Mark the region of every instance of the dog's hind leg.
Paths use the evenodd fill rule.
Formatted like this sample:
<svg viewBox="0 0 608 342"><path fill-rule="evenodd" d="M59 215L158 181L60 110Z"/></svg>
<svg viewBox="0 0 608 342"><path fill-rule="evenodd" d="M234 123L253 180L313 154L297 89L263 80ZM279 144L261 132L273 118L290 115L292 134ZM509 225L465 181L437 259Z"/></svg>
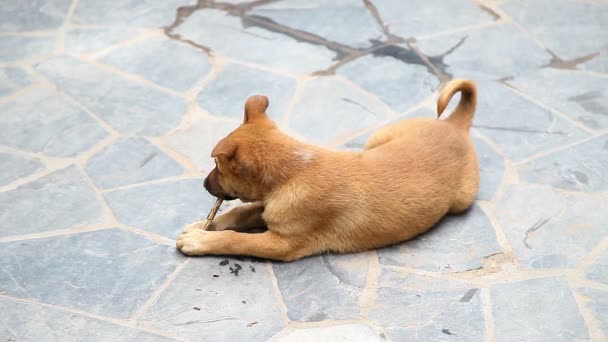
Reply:
<svg viewBox="0 0 608 342"><path fill-rule="evenodd" d="M379 146L387 143L401 136L402 136L404 130L403 126L408 123L405 121L401 121L387 126L382 127L373 133L368 139L364 147L364 150L372 149Z"/></svg>

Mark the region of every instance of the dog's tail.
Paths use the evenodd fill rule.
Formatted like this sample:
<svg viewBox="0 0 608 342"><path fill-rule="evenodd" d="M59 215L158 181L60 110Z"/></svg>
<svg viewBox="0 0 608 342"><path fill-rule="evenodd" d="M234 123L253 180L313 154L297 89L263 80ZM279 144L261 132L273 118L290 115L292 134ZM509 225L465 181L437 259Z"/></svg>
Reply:
<svg viewBox="0 0 608 342"><path fill-rule="evenodd" d="M441 90L437 105L437 113L438 117L442 114L451 99L456 92L461 92L461 98L455 110L450 115L447 120L448 121L463 129L467 130L471 127L472 121L476 107L477 99L477 93L475 83L469 80L459 79L455 79L448 82Z"/></svg>

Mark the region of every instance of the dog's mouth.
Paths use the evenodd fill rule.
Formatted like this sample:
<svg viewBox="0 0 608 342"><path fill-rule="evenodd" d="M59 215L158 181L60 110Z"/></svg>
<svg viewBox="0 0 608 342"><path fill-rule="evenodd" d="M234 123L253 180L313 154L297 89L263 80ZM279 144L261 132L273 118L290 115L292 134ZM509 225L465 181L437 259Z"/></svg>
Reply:
<svg viewBox="0 0 608 342"><path fill-rule="evenodd" d="M226 201L229 201L237 199L238 197L231 194L229 194L221 189L217 186L212 185L212 181L211 183L207 177L204 181L204 186L207 191L212 195L215 197L220 198Z"/></svg>

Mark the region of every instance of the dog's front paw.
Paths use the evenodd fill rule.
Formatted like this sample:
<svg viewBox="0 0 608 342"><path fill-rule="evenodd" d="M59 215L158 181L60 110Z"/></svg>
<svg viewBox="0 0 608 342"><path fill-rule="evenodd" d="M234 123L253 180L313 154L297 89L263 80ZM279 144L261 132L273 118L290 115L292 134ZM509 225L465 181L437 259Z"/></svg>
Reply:
<svg viewBox="0 0 608 342"><path fill-rule="evenodd" d="M197 230L204 230L201 228L203 228L206 221L199 221L186 225L184 228L183 232L185 233Z"/></svg>
<svg viewBox="0 0 608 342"><path fill-rule="evenodd" d="M176 247L185 255L193 256L210 254L221 249L221 232L212 232L199 229L194 229L180 235L176 243Z"/></svg>
<svg viewBox="0 0 608 342"><path fill-rule="evenodd" d="M196 223L187 227L184 233L179 236L177 241L176 246L183 254L192 256L197 255L203 255L207 254L208 250L207 246L209 241L208 232L201 229L200 224L198 227Z"/></svg>

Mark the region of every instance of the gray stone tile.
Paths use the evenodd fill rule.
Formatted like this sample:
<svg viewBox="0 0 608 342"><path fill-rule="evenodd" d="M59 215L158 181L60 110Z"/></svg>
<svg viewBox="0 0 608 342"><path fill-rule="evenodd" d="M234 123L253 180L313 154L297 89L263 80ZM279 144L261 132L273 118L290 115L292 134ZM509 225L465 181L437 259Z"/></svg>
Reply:
<svg viewBox="0 0 608 342"><path fill-rule="evenodd" d="M504 173L504 159L499 155L486 143L482 140L477 138L473 138L473 142L475 146L480 170L480 185L477 197L478 199L487 201L491 200L498 189L502 181Z"/></svg>
<svg viewBox="0 0 608 342"><path fill-rule="evenodd" d="M250 13L298 30L308 32L331 41L358 48L370 47L373 41L383 40L384 36L380 27L363 2L356 2L348 0L316 0L312 1L292 0L286 0L257 7Z"/></svg>
<svg viewBox="0 0 608 342"><path fill-rule="evenodd" d="M587 271L586 275L590 280L601 282L608 285L608 250L606 250L592 265Z"/></svg>
<svg viewBox="0 0 608 342"><path fill-rule="evenodd" d="M186 109L185 99L180 98L120 77L92 65L67 57L57 57L37 65L36 69L43 74L64 91L76 99L122 133L149 135L161 135L178 125Z"/></svg>
<svg viewBox="0 0 608 342"><path fill-rule="evenodd" d="M173 247L158 245L144 237L117 229L110 229L71 235L3 243L0 252L0 288L10 295L40 301L45 303L78 309L93 313L120 318L128 318L140 308L184 258Z"/></svg>
<svg viewBox="0 0 608 342"><path fill-rule="evenodd" d="M244 116L244 104L249 96L260 94L268 97L270 102L267 114L278 123L282 121L288 109L289 104L295 92L296 84L295 79L236 64L229 64L224 67L215 78L209 82L198 96L197 101L200 106L212 114L242 121Z"/></svg>
<svg viewBox="0 0 608 342"><path fill-rule="evenodd" d="M428 290L433 291L462 290L471 290L471 286L468 282L452 279L438 278L417 274L385 268L382 268L378 282L378 288L389 288L416 291L424 291ZM477 291L471 291L470 295L473 294Z"/></svg>
<svg viewBox="0 0 608 342"><path fill-rule="evenodd" d="M608 336L608 292L591 288L580 288L575 291L584 296L585 302L584 306L587 310L591 312L595 320L599 323L599 327L602 332L604 336Z"/></svg>
<svg viewBox="0 0 608 342"><path fill-rule="evenodd" d="M182 231L185 225L203 219L207 215L213 204L214 199L203 187L203 179L186 179L162 183L143 185L127 189L112 191L104 193L105 198L118 220L122 223L172 238L176 238Z"/></svg>
<svg viewBox="0 0 608 342"><path fill-rule="evenodd" d="M47 341L52 340L70 342L125 341L157 342L164 341L177 341L173 339L129 328L119 325L41 305L13 301L6 299L0 298L0 309L3 313L3 324L0 328L0 336L5 337L7 341Z"/></svg>
<svg viewBox="0 0 608 342"><path fill-rule="evenodd" d="M207 47L215 52L232 58L294 72L306 73L326 68L333 63L332 60L336 54L324 47L294 40L287 36L254 26L244 27L240 18L232 16L218 10L205 10L195 12L173 32L184 38Z"/></svg>
<svg viewBox="0 0 608 342"><path fill-rule="evenodd" d="M508 15L521 24L547 47L563 59L572 59L608 48L608 34L605 25L608 20L608 6L590 1L546 0L513 0L507 2L501 7Z"/></svg>
<svg viewBox="0 0 608 342"><path fill-rule="evenodd" d="M394 50L384 52L392 55L375 56L369 55L355 60L338 69L338 74L346 77L364 89L374 94L391 107L397 112L402 112L417 104L429 96L439 85L439 81L435 75L431 74L425 65L417 59L413 52L402 46L397 46ZM412 59L404 61L397 58Z"/></svg>
<svg viewBox="0 0 608 342"><path fill-rule="evenodd" d="M548 110L529 101L520 96L507 86L492 82L477 82L479 93L479 103L473 123L473 127L490 139L513 161L517 161L543 151L580 140L588 136L588 134Z"/></svg>
<svg viewBox="0 0 608 342"><path fill-rule="evenodd" d="M499 341L588 341L589 337L585 324L566 280L562 278L543 278L496 285L490 289L493 314L495 319L495 331Z"/></svg>
<svg viewBox="0 0 608 342"><path fill-rule="evenodd" d="M276 263L272 265L278 281L278 285L286 305L289 318L294 321L320 321L334 319L350 319L359 317L359 296L365 284L368 266L367 262L369 257L366 253L347 255L325 255L312 257L289 263Z"/></svg>
<svg viewBox="0 0 608 342"><path fill-rule="evenodd" d="M469 211L464 214L456 216L448 216L427 233L407 242L379 250L379 255L381 264L404 266L431 271L457 272L480 268L483 258L501 251L497 241L494 230L487 216L478 205L474 205Z"/></svg>
<svg viewBox="0 0 608 342"><path fill-rule="evenodd" d="M519 167L520 177L525 180L531 182L547 184L561 188L591 192L598 192L608 190L608 136L601 136L588 141L528 162Z"/></svg>
<svg viewBox="0 0 608 342"><path fill-rule="evenodd" d="M45 168L38 158L27 158L23 155L12 153L0 152L0 163L3 169L0 173L0 186L4 186L16 180L30 175Z"/></svg>
<svg viewBox="0 0 608 342"><path fill-rule="evenodd" d="M0 236L19 235L49 231L93 224L105 223L108 219L96 195L79 170L75 166L71 166L20 186L12 191L0 192L0 218L1 225Z"/></svg>
<svg viewBox="0 0 608 342"><path fill-rule="evenodd" d="M165 38L155 37L125 47L116 49L101 57L99 61L150 80L160 85L182 92L188 90L211 70L211 66L205 53L186 44Z"/></svg>
<svg viewBox="0 0 608 342"><path fill-rule="evenodd" d="M549 63L551 59L551 55L537 45L524 33L511 24L492 26L483 30L461 33L416 42L418 47L434 61L437 65L456 78L497 79L510 76L525 74Z"/></svg>
<svg viewBox="0 0 608 342"><path fill-rule="evenodd" d="M416 275L402 275L401 279L403 283L411 285L415 284L416 288L398 287L387 287L388 283L381 281L375 301L370 310L369 317L380 326L387 327L386 331L393 341L441 341L445 340L470 341L482 341L484 334L484 318L481 306L480 290L460 282L455 282ZM395 282L398 283L397 276L391 275ZM381 279L385 277L384 271Z"/></svg>
<svg viewBox="0 0 608 342"><path fill-rule="evenodd" d="M602 73L608 73L608 50L605 50L595 57L589 61L578 66L580 69Z"/></svg>
<svg viewBox="0 0 608 342"><path fill-rule="evenodd" d="M448 1L436 0L427 1L422 7L417 0L377 0L372 2L377 8L384 23L392 34L405 38L417 37L457 29L464 26L493 22L495 18L492 14L482 8L474 2L465 0Z"/></svg>
<svg viewBox="0 0 608 342"><path fill-rule="evenodd" d="M337 341L360 342L377 342L386 341L386 336L384 333L378 332L368 325L361 323L352 323L354 324L349 324L326 327L309 328L293 330L277 338L270 339L273 342L293 342L316 341Z"/></svg>
<svg viewBox="0 0 608 342"><path fill-rule="evenodd" d="M0 9L0 17L2 20L0 23L0 31L7 32L52 30L58 28L62 24L71 2L70 0L35 0L31 1L8 1L3 3Z"/></svg>
<svg viewBox="0 0 608 342"><path fill-rule="evenodd" d="M608 220L608 203L604 200L585 195L566 194L554 189L521 184L511 186L506 192L498 205L495 213L498 221L510 242L518 260L526 266L534 268L572 268L604 237L608 234L608 228L605 224Z"/></svg>
<svg viewBox="0 0 608 342"><path fill-rule="evenodd" d="M172 283L162 294L160 298L141 318L140 324L153 327L188 340L201 341L210 339L220 341L264 341L283 328L283 323L279 306L266 263L246 258L229 258L206 257L192 259Z"/></svg>
<svg viewBox="0 0 608 342"><path fill-rule="evenodd" d="M86 171L97 185L101 188L110 188L135 183L179 175L185 171L183 167L145 139L136 137L124 138L107 147L89 160L86 166Z"/></svg>
<svg viewBox="0 0 608 342"><path fill-rule="evenodd" d="M59 92L46 88L37 88L22 94L8 102L0 104L0 131L4 133L0 135L0 144L28 151L55 157L70 157L86 151L107 136L108 134L93 118Z"/></svg>
<svg viewBox="0 0 608 342"><path fill-rule="evenodd" d="M6 68L0 68L0 97L7 95L21 89L34 83L33 77L22 69L14 67L8 67Z"/></svg>
<svg viewBox="0 0 608 342"><path fill-rule="evenodd" d="M72 22L77 24L135 26L156 28L172 24L175 18L178 7L193 5L196 1L170 0L163 1L147 0L136 1L126 0L120 0L109 2L102 2L94 0L80 0L72 17Z"/></svg>
<svg viewBox="0 0 608 342"><path fill-rule="evenodd" d="M197 167L206 172L210 172L215 165L214 161L211 157L211 152L216 144L223 138L238 127L240 123L228 121L207 117L203 118L199 117L195 117L192 121L192 125L185 129L180 130L174 133L168 138L168 142L171 148L185 156Z"/></svg>
<svg viewBox="0 0 608 342"><path fill-rule="evenodd" d="M141 32L137 30L128 28L100 29L88 29L72 29L67 31L65 35L64 45L66 53L77 54L88 54L95 53L134 37Z"/></svg>
<svg viewBox="0 0 608 342"><path fill-rule="evenodd" d="M55 36L0 36L0 62L14 62L23 59L28 59L36 57L41 57L49 55L52 53L55 45Z"/></svg>
<svg viewBox="0 0 608 342"><path fill-rule="evenodd" d="M575 71L552 69L547 68L517 78L508 82L525 93L541 101L550 107L554 108L591 129L604 129L608 128L608 84L608 78L595 76Z"/></svg>
<svg viewBox="0 0 608 342"><path fill-rule="evenodd" d="M299 99L294 105L290 120L290 128L308 141L321 144L328 144L338 138L342 138L372 126L385 119L389 109L381 102L334 78L322 77L311 80L304 85Z"/></svg>

